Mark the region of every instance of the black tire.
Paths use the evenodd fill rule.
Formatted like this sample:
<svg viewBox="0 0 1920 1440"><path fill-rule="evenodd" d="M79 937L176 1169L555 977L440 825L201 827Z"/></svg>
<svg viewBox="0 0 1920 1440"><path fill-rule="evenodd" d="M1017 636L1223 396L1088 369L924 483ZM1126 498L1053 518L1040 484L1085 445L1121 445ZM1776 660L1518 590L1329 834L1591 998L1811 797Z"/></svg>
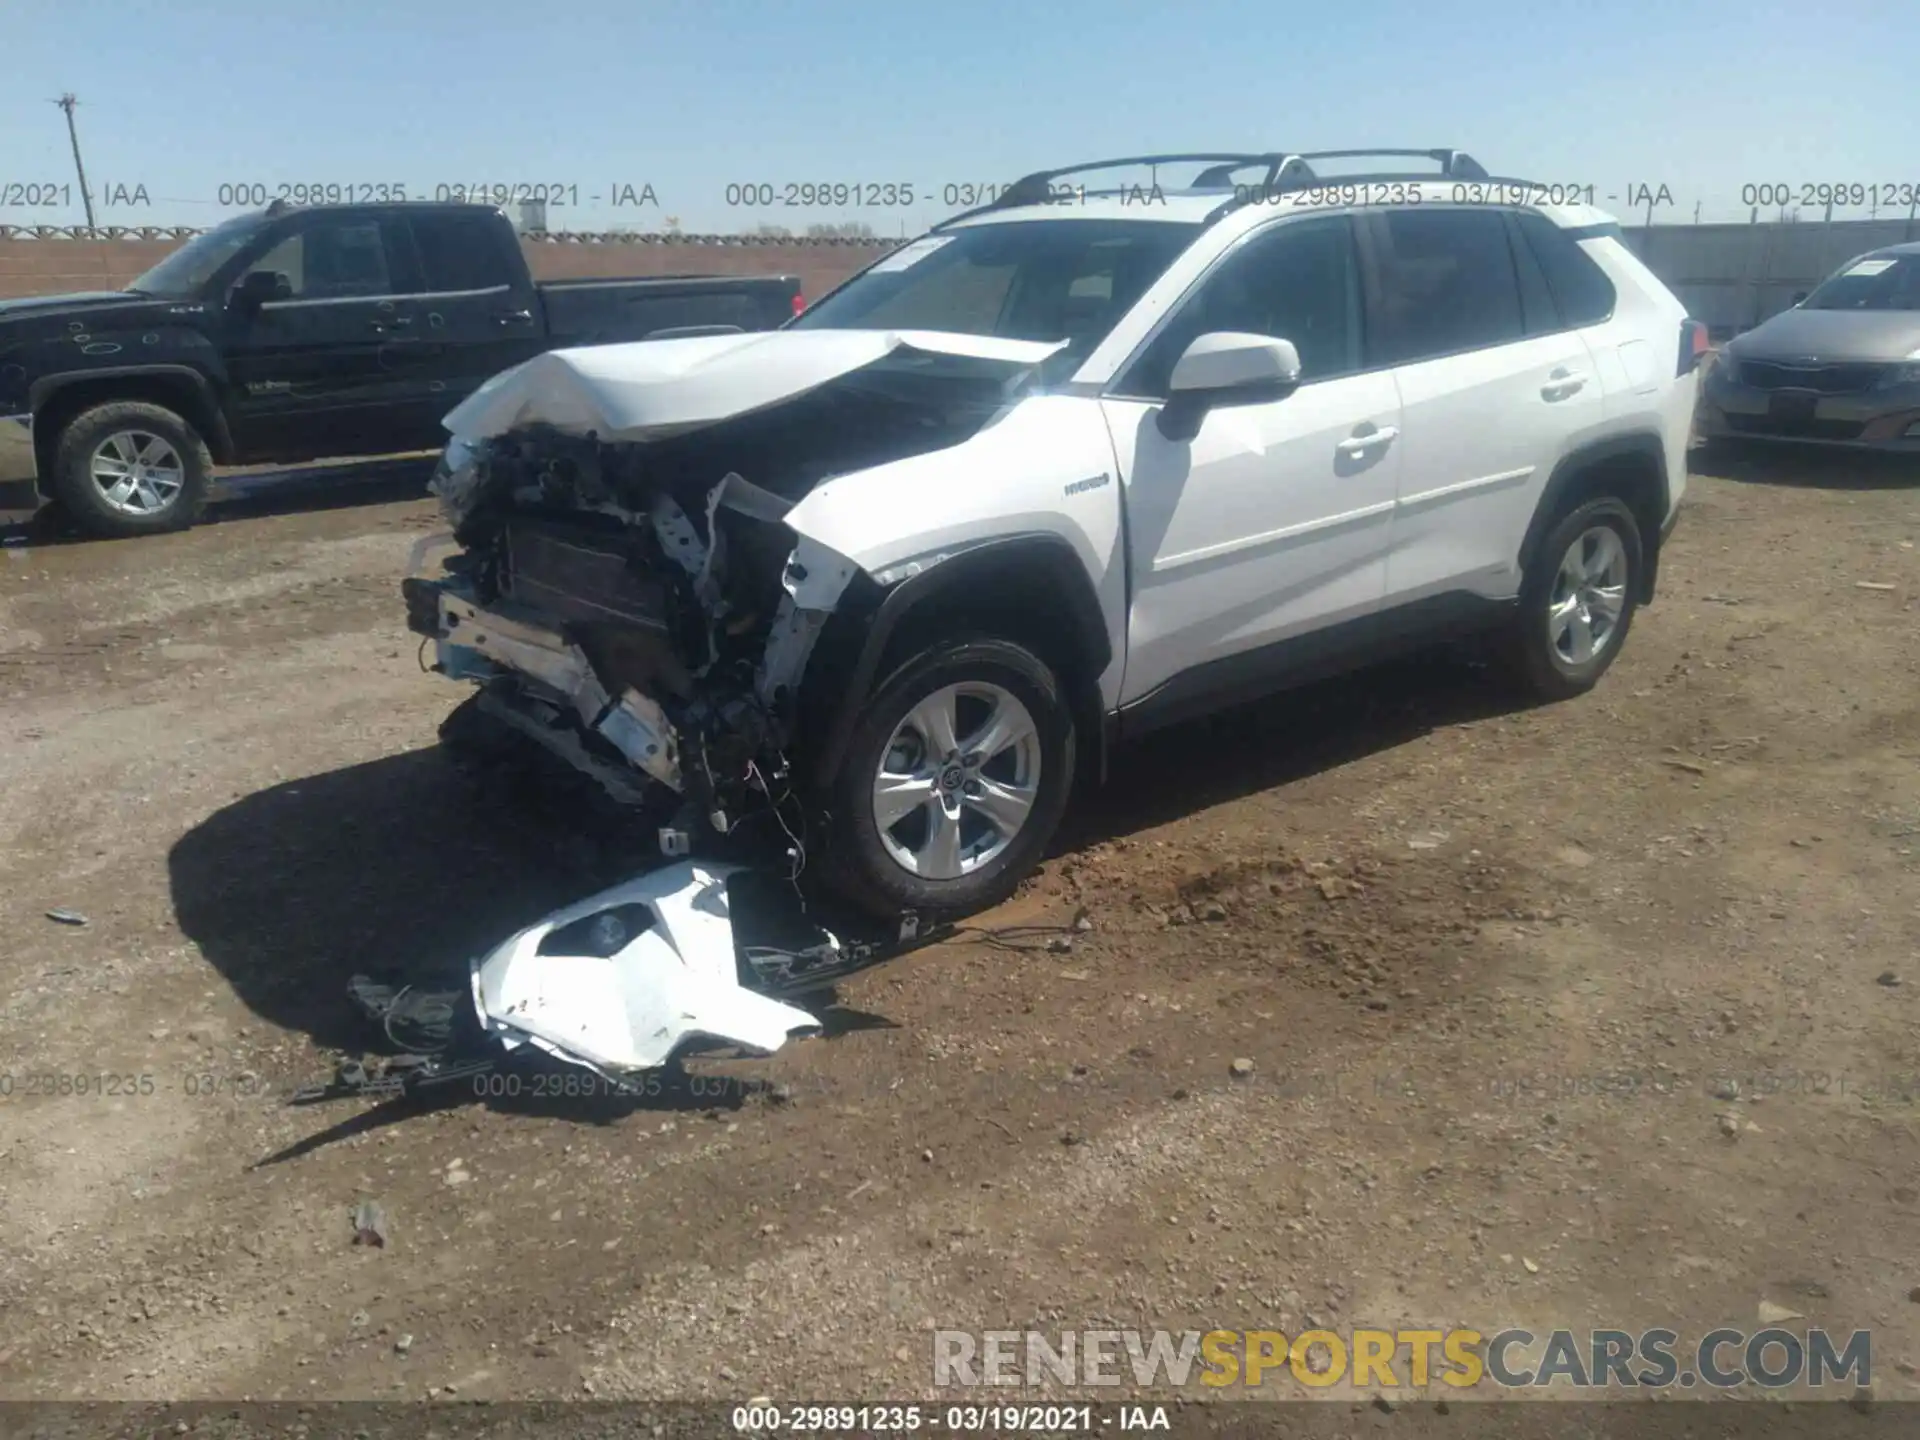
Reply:
<svg viewBox="0 0 1920 1440"><path fill-rule="evenodd" d="M1040 861L1063 816L1073 785L1077 743L1072 713L1058 678L1042 660L1020 645L1003 639L975 638L938 642L897 668L865 705L826 804L834 819L835 840L823 862L823 878L845 898L873 914L890 917L908 909L930 917L952 917L984 909L1006 898ZM952 880L917 876L895 860L883 842L873 808L873 784L896 728L919 701L945 687L968 682L996 685L1017 699L1034 722L1039 762L1033 802L1024 822L999 854Z"/></svg>
<svg viewBox="0 0 1920 1440"><path fill-rule="evenodd" d="M1571 698L1591 690L1622 650L1631 627L1644 577L1644 548L1639 527L1629 507L1617 498L1603 497L1583 503L1556 522L1546 534L1524 578L1515 623L1509 638L1512 677L1531 695L1549 702ZM1572 663L1556 646L1550 612L1561 564L1577 539L1600 527L1613 531L1620 543L1625 559L1624 597L1619 615L1604 644L1584 663Z"/></svg>
<svg viewBox="0 0 1920 1440"><path fill-rule="evenodd" d="M186 419L162 406L142 401L116 401L90 407L69 420L59 437L54 450L52 486L56 498L72 522L85 532L99 537L124 538L183 529L192 525L203 508L212 464L204 439ZM95 482L92 471L95 450L114 436L125 433L155 436L163 440L180 462L180 486L161 504L141 515L116 507Z"/></svg>

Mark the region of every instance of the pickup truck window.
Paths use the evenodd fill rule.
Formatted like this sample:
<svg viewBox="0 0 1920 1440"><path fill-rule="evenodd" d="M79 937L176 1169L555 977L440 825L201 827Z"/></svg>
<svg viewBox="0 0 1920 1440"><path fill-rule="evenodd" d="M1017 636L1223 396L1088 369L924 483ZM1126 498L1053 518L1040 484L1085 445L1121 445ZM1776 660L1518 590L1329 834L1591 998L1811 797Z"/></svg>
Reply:
<svg viewBox="0 0 1920 1440"><path fill-rule="evenodd" d="M881 261L796 319L793 329L863 328L922 329L1019 339L1072 342L1047 368L1060 372L1091 350L1196 236L1200 226L1162 221L1109 221L1088 219L1023 221L967 226L931 235Z"/></svg>
<svg viewBox="0 0 1920 1440"><path fill-rule="evenodd" d="M249 267L252 272L267 271L284 275L289 283L287 299L327 299L369 297L395 293L384 230L390 227L379 220L355 217L319 218L282 240Z"/></svg>
<svg viewBox="0 0 1920 1440"><path fill-rule="evenodd" d="M502 226L492 213L417 214L409 220L422 271L424 291L439 293L474 291L513 285L517 277L516 270L502 250Z"/></svg>
<svg viewBox="0 0 1920 1440"><path fill-rule="evenodd" d="M189 241L126 286L129 291L160 296L197 297L221 266L248 244L260 231L264 222L259 216L249 215L230 220Z"/></svg>

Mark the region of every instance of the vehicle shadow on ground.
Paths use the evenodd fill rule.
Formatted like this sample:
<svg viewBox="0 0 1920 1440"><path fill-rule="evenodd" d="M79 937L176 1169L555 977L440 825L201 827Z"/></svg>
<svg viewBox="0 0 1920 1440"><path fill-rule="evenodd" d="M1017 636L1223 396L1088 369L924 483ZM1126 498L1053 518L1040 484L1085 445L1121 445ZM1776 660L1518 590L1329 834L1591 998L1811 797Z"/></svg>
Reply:
<svg viewBox="0 0 1920 1440"><path fill-rule="evenodd" d="M1438 729L1528 709L1535 703L1491 674L1478 655L1439 649L1422 653L1151 734L1138 741L1117 746L1110 757L1108 784L1084 796L1067 818L1052 850L1055 855L1149 829L1223 803L1290 784L1378 752L1398 747Z"/></svg>
<svg viewBox="0 0 1920 1440"><path fill-rule="evenodd" d="M435 456L406 456L324 463L306 466L225 472L216 475L207 506L196 524L201 527L239 520L423 499L437 461ZM94 538L80 531L57 507L47 507L30 520L0 526L0 536L13 543L26 542L38 546L87 543Z"/></svg>
<svg viewBox="0 0 1920 1440"><path fill-rule="evenodd" d="M1688 467L1691 474L1755 485L1823 489L1885 489L1920 488L1920 454L1893 454L1864 451L1858 452L1781 446L1769 447L1729 445L1696 447L1688 453Z"/></svg>

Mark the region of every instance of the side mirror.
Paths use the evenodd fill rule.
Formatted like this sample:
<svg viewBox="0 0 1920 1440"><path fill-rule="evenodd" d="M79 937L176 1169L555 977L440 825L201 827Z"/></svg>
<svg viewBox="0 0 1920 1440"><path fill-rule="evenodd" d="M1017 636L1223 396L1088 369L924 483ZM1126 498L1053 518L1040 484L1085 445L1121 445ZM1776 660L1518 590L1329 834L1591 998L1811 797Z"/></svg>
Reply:
<svg viewBox="0 0 1920 1440"><path fill-rule="evenodd" d="M1170 377L1170 398L1159 411L1158 426L1169 439L1193 439L1207 410L1213 406L1281 398L1300 381L1302 367L1296 348L1289 340L1251 333L1209 332L1191 342L1175 366Z"/></svg>
<svg viewBox="0 0 1920 1440"><path fill-rule="evenodd" d="M1790 303L1790 307L1799 307L1808 297L1808 292L1802 291L1793 293Z"/></svg>
<svg viewBox="0 0 1920 1440"><path fill-rule="evenodd" d="M1295 346L1288 340L1256 334L1214 331L1195 338L1173 368L1169 387L1174 394L1203 393L1219 401L1228 401L1237 396L1267 396L1298 385L1302 366Z"/></svg>
<svg viewBox="0 0 1920 1440"><path fill-rule="evenodd" d="M261 270L247 273L235 291L236 307L247 312L256 311L262 304L293 298L290 278L283 272Z"/></svg>

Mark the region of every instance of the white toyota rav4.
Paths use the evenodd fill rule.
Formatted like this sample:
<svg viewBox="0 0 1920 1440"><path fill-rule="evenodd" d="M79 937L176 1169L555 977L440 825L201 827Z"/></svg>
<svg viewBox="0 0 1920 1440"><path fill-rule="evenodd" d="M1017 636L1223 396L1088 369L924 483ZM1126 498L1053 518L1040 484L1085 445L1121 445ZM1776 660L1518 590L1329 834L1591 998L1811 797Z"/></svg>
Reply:
<svg viewBox="0 0 1920 1440"><path fill-rule="evenodd" d="M1548 698L1589 689L1619 654L1680 502L1704 331L1629 250L1610 217L1527 182L1494 178L1459 151L1388 151L1424 162L1418 173L1326 175L1326 163L1361 153L1151 156L1038 174L877 261L778 332L706 334L550 353L494 378L446 419L453 438L436 483L459 550L407 582L411 625L438 642L438 670L480 687L447 734L518 730L659 822L669 851L758 828L875 914L965 912L1003 897L1044 854L1078 772L1101 777L1114 740L1437 638L1498 630L1524 683ZM1146 166L1187 182L1099 186L1088 175Z"/></svg>

